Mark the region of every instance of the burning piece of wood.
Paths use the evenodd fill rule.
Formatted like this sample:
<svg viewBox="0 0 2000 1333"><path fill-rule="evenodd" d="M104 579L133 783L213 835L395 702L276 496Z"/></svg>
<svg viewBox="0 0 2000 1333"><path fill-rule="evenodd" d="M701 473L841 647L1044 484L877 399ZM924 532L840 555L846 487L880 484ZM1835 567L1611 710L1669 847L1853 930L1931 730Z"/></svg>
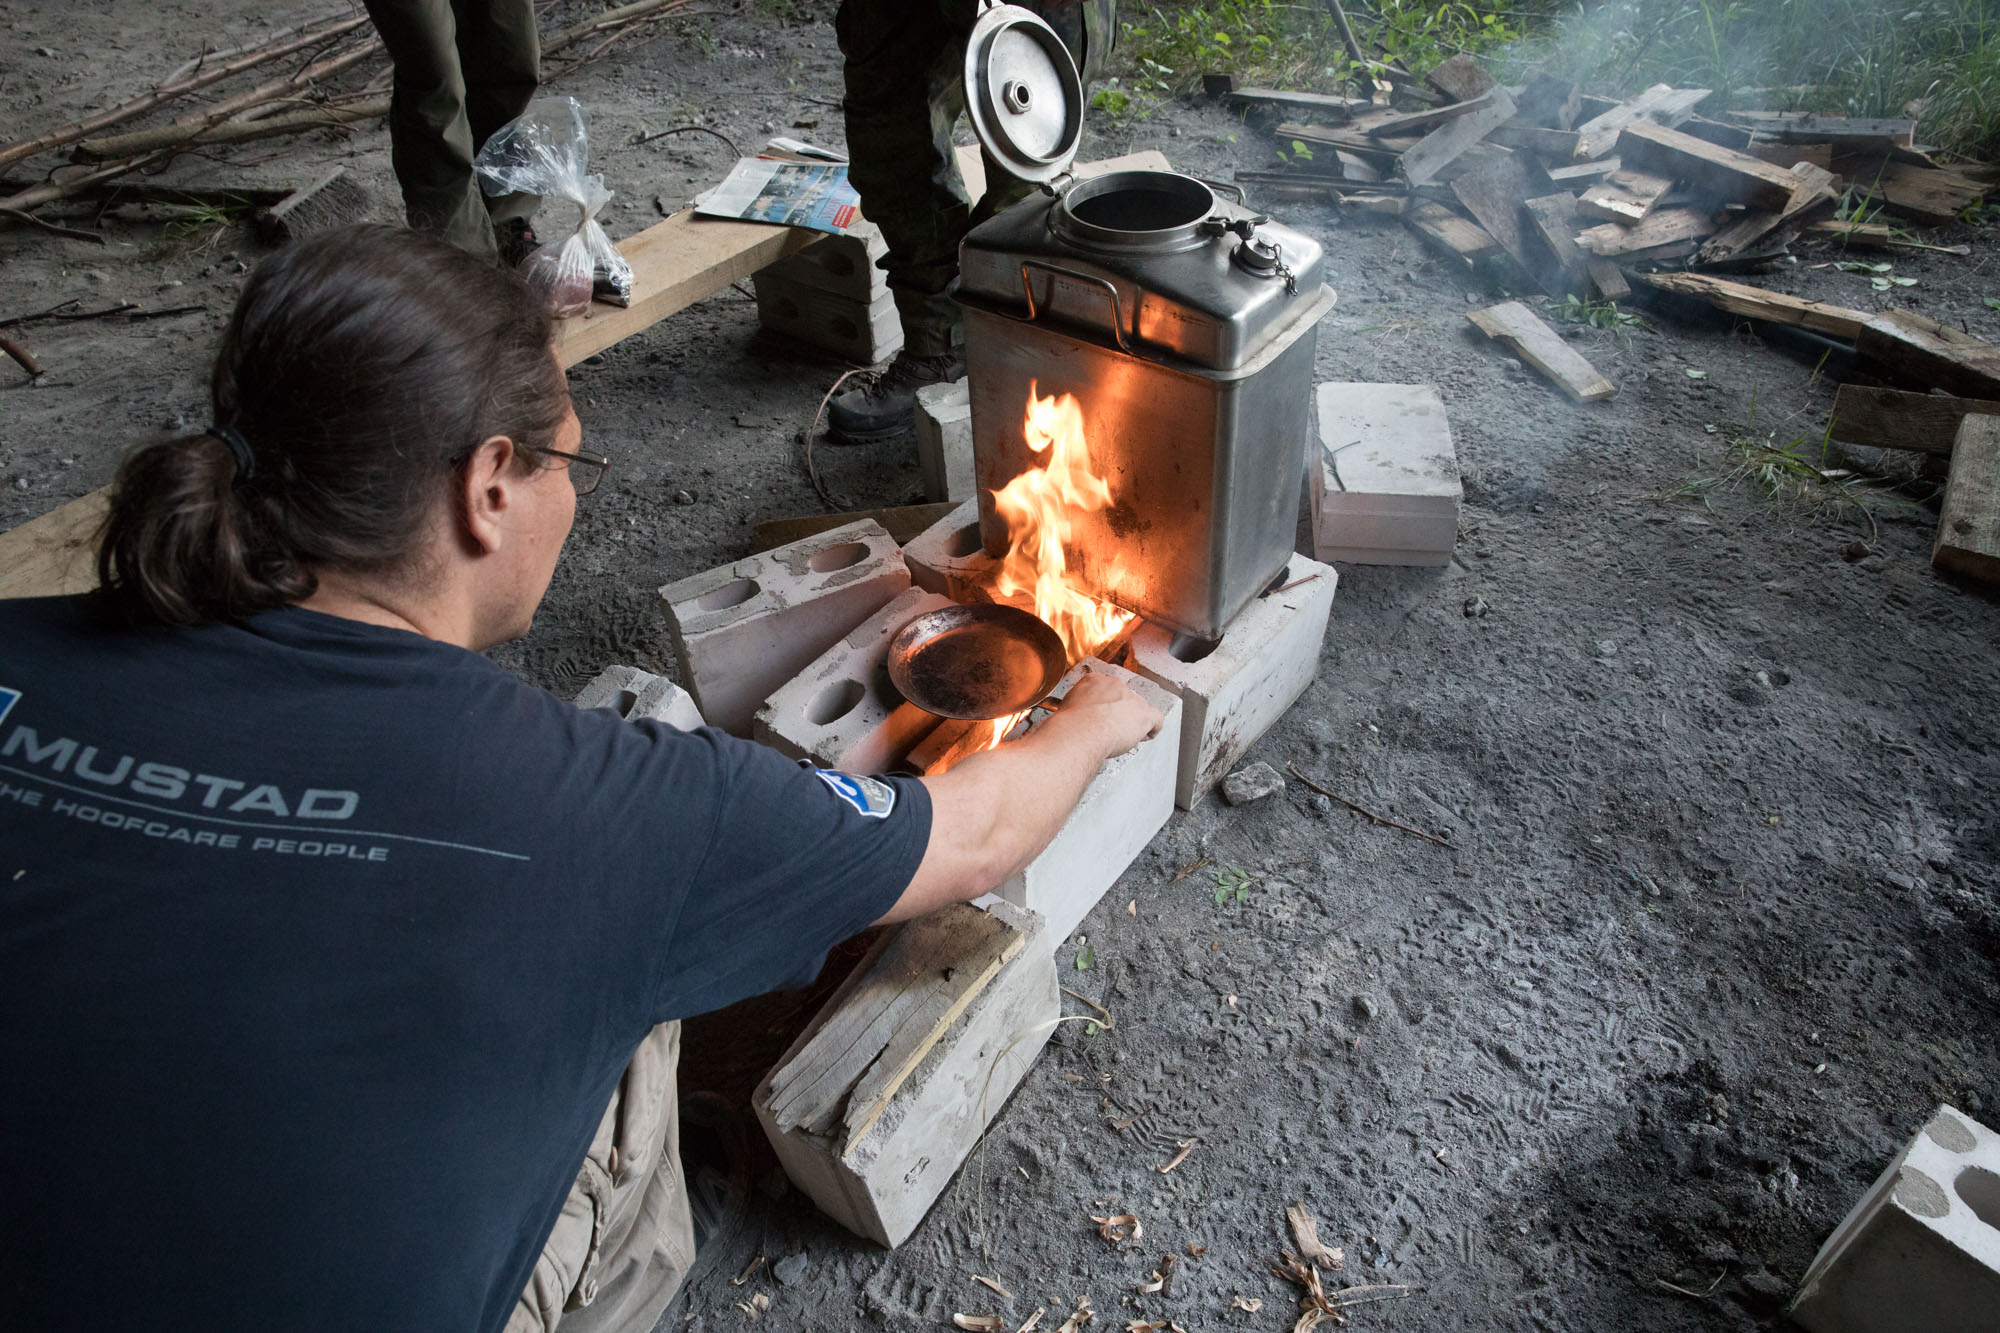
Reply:
<svg viewBox="0 0 2000 1333"><path fill-rule="evenodd" d="M1468 318L1488 336L1503 343L1578 402L1594 402L1615 396L1617 387L1596 371L1592 366L1521 302L1512 301L1469 313Z"/></svg>
<svg viewBox="0 0 2000 1333"><path fill-rule="evenodd" d="M1954 448L1932 559L1933 566L1991 584L2000 584L2000 416L1968 415L1961 425Z"/></svg>
<svg viewBox="0 0 2000 1333"><path fill-rule="evenodd" d="M1843 383L1837 390L1828 433L1834 439L1849 444L1950 456L1962 422L1971 414L2000 416L2000 400L1965 398Z"/></svg>
<svg viewBox="0 0 2000 1333"><path fill-rule="evenodd" d="M1871 316L1866 313L1821 302L1770 291L1747 284L1703 275L1685 273L1634 274L1636 281L1651 288L1695 297L1731 314L1802 327L1846 340L1854 340Z"/></svg>

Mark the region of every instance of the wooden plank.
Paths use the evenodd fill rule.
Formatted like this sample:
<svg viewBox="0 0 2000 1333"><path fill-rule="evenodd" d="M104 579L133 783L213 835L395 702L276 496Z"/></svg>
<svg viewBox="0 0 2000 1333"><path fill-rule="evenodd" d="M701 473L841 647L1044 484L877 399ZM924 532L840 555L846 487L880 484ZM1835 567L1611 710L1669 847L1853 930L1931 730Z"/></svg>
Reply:
<svg viewBox="0 0 2000 1333"><path fill-rule="evenodd" d="M1532 228L1548 251L1552 267L1543 269L1549 280L1557 283L1570 293L1586 294L1593 286L1588 263L1590 255L1574 241L1577 196L1566 191L1523 201Z"/></svg>
<svg viewBox="0 0 2000 1333"><path fill-rule="evenodd" d="M1405 223L1445 255L1459 259L1469 268L1499 252L1500 247L1490 234L1444 205L1433 201L1422 201L1415 204L1403 214Z"/></svg>
<svg viewBox="0 0 2000 1333"><path fill-rule="evenodd" d="M1955 443L1932 558L1934 567L2000 586L2000 417L1975 414L1964 417Z"/></svg>
<svg viewBox="0 0 2000 1333"><path fill-rule="evenodd" d="M1476 108L1435 129L1398 158L1398 169L1403 178L1414 184L1423 184L1435 178L1441 170L1516 114L1514 103L1504 89L1496 87L1478 99Z"/></svg>
<svg viewBox="0 0 2000 1333"><path fill-rule="evenodd" d="M1406 148L1414 146L1417 140L1379 141L1360 131L1345 128L1301 122L1285 122L1278 125L1275 132L1280 139L1294 139L1315 146L1324 146L1347 151L1384 167L1392 166L1398 154Z"/></svg>
<svg viewBox="0 0 2000 1333"><path fill-rule="evenodd" d="M1906 119L1862 119L1821 115L1809 112L1729 111L1723 115L1754 132L1759 139L1770 142L1795 144L1826 143L1857 151L1886 153L1893 149L1914 147L1914 121Z"/></svg>
<svg viewBox="0 0 2000 1333"><path fill-rule="evenodd" d="M1577 86L1574 82L1545 73L1536 73L1515 96L1517 107L1517 123L1567 132L1574 127L1580 104Z"/></svg>
<svg viewBox="0 0 2000 1333"><path fill-rule="evenodd" d="M1461 102L1477 98L1497 86L1497 82L1484 70L1473 56L1463 52L1453 56L1434 67L1425 75L1426 81L1452 101Z"/></svg>
<svg viewBox="0 0 2000 1333"><path fill-rule="evenodd" d="M1808 162L1797 162L1790 169L1796 183L1784 208L1776 210L1750 210L1742 217L1719 229L1697 252L1699 262L1712 265L1757 250L1782 250L1812 220L1835 210L1838 199L1837 179L1829 172Z"/></svg>
<svg viewBox="0 0 2000 1333"><path fill-rule="evenodd" d="M981 910L991 928L978 928L971 943L957 937L927 956L932 974L921 982L922 1001L917 1008L903 1019L878 1057L852 1088L843 1120L847 1135L842 1155L850 1154L886 1110L890 1101L948 1029L993 980L1003 966L1021 952L1026 938Z"/></svg>
<svg viewBox="0 0 2000 1333"><path fill-rule="evenodd" d="M1478 168L1455 179L1451 184L1454 194L1483 229L1512 257L1523 273L1532 279L1536 272L1531 252L1525 242L1521 204L1526 198L1539 197L1554 192L1539 166L1523 155L1514 152L1481 164Z"/></svg>
<svg viewBox="0 0 2000 1333"><path fill-rule="evenodd" d="M1741 316L1802 327L1845 340L1855 339L1871 314L1711 276L1690 273L1634 274L1634 279L1645 286L1701 299L1721 310Z"/></svg>
<svg viewBox="0 0 2000 1333"><path fill-rule="evenodd" d="M1597 372L1592 366L1521 302L1512 301L1469 313L1468 318L1486 335L1509 346L1523 361L1537 369L1577 402L1601 401L1615 395L1617 387Z"/></svg>
<svg viewBox="0 0 2000 1333"><path fill-rule="evenodd" d="M1685 207L1659 209L1635 226L1627 227L1613 223L1600 224L1579 234L1578 240L1594 253L1606 256L1629 256L1663 246L1698 240L1713 233L1716 224L1707 211Z"/></svg>
<svg viewBox="0 0 2000 1333"><path fill-rule="evenodd" d="M1755 135L1741 127L1708 119L1697 115L1688 117L1675 126L1683 132L1711 143L1739 151L1749 152L1755 143Z"/></svg>
<svg viewBox="0 0 2000 1333"><path fill-rule="evenodd" d="M1821 169L1831 171L1834 155L1831 146L1826 144L1785 144L1756 142L1741 150L1761 160L1782 167L1791 167L1798 162L1807 162Z"/></svg>
<svg viewBox="0 0 2000 1333"><path fill-rule="evenodd" d="M1340 121L1370 110L1374 104L1367 99L1252 87L1237 89L1226 95L1225 100L1233 104L1275 108L1286 113L1298 113Z"/></svg>
<svg viewBox="0 0 2000 1333"><path fill-rule="evenodd" d="M1973 252L1969 244L1939 245L1907 239L1887 224L1865 223L1848 220L1827 219L1808 223L1804 229L1805 233L1832 237L1846 244L1870 248L1919 250L1966 256Z"/></svg>
<svg viewBox="0 0 2000 1333"><path fill-rule="evenodd" d="M1646 218L1673 186L1672 178L1638 171L1620 171L1600 183L1587 188L1578 200L1576 212L1583 216L1604 221L1634 224Z"/></svg>
<svg viewBox="0 0 2000 1333"><path fill-rule="evenodd" d="M1498 126L1488 137L1489 142L1529 152L1546 161L1560 164L1572 162L1579 136L1573 131L1522 125L1517 121Z"/></svg>
<svg viewBox="0 0 2000 1333"><path fill-rule="evenodd" d="M1585 187L1607 178L1622 170L1622 160L1615 156L1595 161L1550 168L1547 173L1552 182L1565 187Z"/></svg>
<svg viewBox="0 0 2000 1333"><path fill-rule="evenodd" d="M840 513L820 514L770 520L756 524L752 532L751 552L763 552L864 519L872 519L881 524L898 544L906 544L957 508L963 501L923 504Z"/></svg>
<svg viewBox="0 0 2000 1333"><path fill-rule="evenodd" d="M1961 424L1969 414L2000 416L2000 400L1965 398L1843 383L1837 390L1828 432L1833 439L1849 444L1941 455L1950 455Z"/></svg>
<svg viewBox="0 0 2000 1333"><path fill-rule="evenodd" d="M1834 168L1849 181L1856 192L1879 200L1889 212L1929 225L1945 225L1955 221L1966 208L1982 200L1992 187L1961 173L1895 161L1875 162L1849 157L1838 157Z"/></svg>
<svg viewBox="0 0 2000 1333"><path fill-rule="evenodd" d="M1893 309L1865 322L1856 338L1857 353L1905 381L1965 397L2000 399L2000 348L1909 310Z"/></svg>
<svg viewBox="0 0 2000 1333"><path fill-rule="evenodd" d="M1693 114L1695 106L1711 94L1705 89L1678 90L1661 83L1648 88L1638 96L1588 120L1578 127L1578 141L1574 156L1583 161L1608 155L1616 146L1623 131L1644 121L1665 126L1677 125Z"/></svg>
<svg viewBox="0 0 2000 1333"><path fill-rule="evenodd" d="M1356 119L1353 128L1360 129L1379 139L1417 134L1462 117L1483 111L1491 104L1496 94L1502 98L1506 97L1504 91L1490 90L1476 98L1412 112L1395 113Z"/></svg>
<svg viewBox="0 0 2000 1333"><path fill-rule="evenodd" d="M1725 200L1756 208L1782 210L1788 203L1796 182L1790 172L1743 153L1716 145L1669 128L1651 124L1635 124L1622 131L1617 141L1619 154L1627 166L1682 180Z"/></svg>

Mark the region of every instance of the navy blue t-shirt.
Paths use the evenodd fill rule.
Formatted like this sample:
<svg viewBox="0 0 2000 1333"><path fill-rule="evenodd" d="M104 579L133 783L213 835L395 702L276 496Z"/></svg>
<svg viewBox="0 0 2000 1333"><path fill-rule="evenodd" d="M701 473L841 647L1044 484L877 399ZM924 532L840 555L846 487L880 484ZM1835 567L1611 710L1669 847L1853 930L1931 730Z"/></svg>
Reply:
<svg viewBox="0 0 2000 1333"><path fill-rule="evenodd" d="M887 911L914 876L930 832L928 795L917 781L844 782L712 729L689 733L573 708L456 646L295 608L190 630L98 629L83 598L0 602L0 1322L19 1327L500 1330L525 1284L627 1059L651 1026L810 977L828 949Z"/></svg>

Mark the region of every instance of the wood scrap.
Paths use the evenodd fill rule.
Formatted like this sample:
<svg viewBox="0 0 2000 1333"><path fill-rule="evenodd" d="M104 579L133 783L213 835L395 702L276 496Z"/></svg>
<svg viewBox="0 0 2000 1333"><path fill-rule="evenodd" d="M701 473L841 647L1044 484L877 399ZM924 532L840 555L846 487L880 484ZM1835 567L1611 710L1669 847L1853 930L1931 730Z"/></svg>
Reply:
<svg viewBox="0 0 2000 1333"><path fill-rule="evenodd" d="M1790 167L1799 162L1807 162L1821 169L1831 171L1834 155L1830 144L1796 144L1764 143L1760 141L1751 144L1742 150L1750 155L1780 167Z"/></svg>
<svg viewBox="0 0 2000 1333"><path fill-rule="evenodd" d="M1515 98L1517 106L1517 124L1568 132L1574 128L1580 104L1577 85L1573 81L1558 78L1546 73L1536 73Z"/></svg>
<svg viewBox="0 0 2000 1333"><path fill-rule="evenodd" d="M1672 178L1634 170L1621 170L1585 190L1577 201L1576 213L1599 220L1631 224L1643 220L1673 187Z"/></svg>
<svg viewBox="0 0 2000 1333"><path fill-rule="evenodd" d="M1630 127L1646 122L1669 127L1682 123L1693 114L1694 108L1711 94L1707 89L1675 89L1664 83L1648 88L1638 96L1592 117L1577 128L1578 140L1574 156L1585 161L1605 156L1616 148L1621 134Z"/></svg>
<svg viewBox="0 0 2000 1333"><path fill-rule="evenodd" d="M1468 268L1472 268L1500 251L1498 243L1485 230L1437 202L1426 200L1414 203L1403 215L1404 222L1447 257L1458 259Z"/></svg>
<svg viewBox="0 0 2000 1333"><path fill-rule="evenodd" d="M1749 209L1744 216L1719 229L1697 252L1699 262L1712 265L1746 255L1755 250L1782 250L1811 221L1835 210L1838 200L1837 180L1832 174L1806 161L1794 164L1790 170L1795 183L1791 195L1783 208L1774 210Z"/></svg>
<svg viewBox="0 0 2000 1333"><path fill-rule="evenodd" d="M1889 225L1848 220L1827 219L1808 223L1803 230L1807 234L1831 237L1847 244L1879 249L1911 249L1965 256L1972 254L1971 245L1939 245L1916 241L1900 234Z"/></svg>
<svg viewBox="0 0 2000 1333"><path fill-rule="evenodd" d="M1844 340L1855 340L1871 314L1706 275L1687 273L1633 274L1634 280L1647 287L1697 298L1727 312L1744 317L1797 326Z"/></svg>
<svg viewBox="0 0 2000 1333"><path fill-rule="evenodd" d="M1462 102L1479 97L1496 86L1496 82L1471 54L1462 52L1447 59L1431 69L1425 76L1427 82L1445 96L1455 102Z"/></svg>
<svg viewBox="0 0 2000 1333"><path fill-rule="evenodd" d="M1550 263L1541 270L1545 289L1553 283L1568 292L1583 295L1594 287L1588 261L1596 259L1574 241L1577 196L1565 191L1523 201L1531 227L1546 249Z"/></svg>
<svg viewBox="0 0 2000 1333"><path fill-rule="evenodd" d="M1584 187L1606 179L1622 170L1622 160L1614 156L1591 162L1574 164L1549 168L1547 174L1554 183L1567 187Z"/></svg>
<svg viewBox="0 0 2000 1333"><path fill-rule="evenodd" d="M1515 105L1504 89L1495 87L1470 104L1474 108L1431 131L1416 145L1400 155L1396 166L1403 178L1416 185L1431 181L1447 166L1515 114Z"/></svg>
<svg viewBox="0 0 2000 1333"><path fill-rule="evenodd" d="M1488 137L1489 141L1502 146L1528 151L1547 161L1562 163L1569 162L1574 157L1578 140L1577 132L1558 129L1521 125L1517 121L1498 126Z"/></svg>
<svg viewBox="0 0 2000 1333"><path fill-rule="evenodd" d="M2000 400L1977 399L1843 383L1837 390L1828 433L1834 439L1848 444L1949 456L1962 422L1971 414L2000 416Z"/></svg>
<svg viewBox="0 0 2000 1333"><path fill-rule="evenodd" d="M1417 143L1417 139L1378 140L1361 131L1338 127L1299 122L1283 122L1274 131L1279 138L1297 140L1315 146L1324 146L1349 152L1384 168L1392 168L1399 154Z"/></svg>
<svg viewBox="0 0 2000 1333"><path fill-rule="evenodd" d="M1746 152L1750 151L1756 141L1756 136L1742 127L1705 118L1698 115L1691 115L1674 127L1692 136L1720 146Z"/></svg>
<svg viewBox="0 0 2000 1333"><path fill-rule="evenodd" d="M1450 182L1453 194L1492 239L1511 256L1523 274L1532 278L1535 272L1532 254L1524 239L1521 201L1555 192L1539 165L1520 153L1510 153L1484 163Z"/></svg>
<svg viewBox="0 0 2000 1333"><path fill-rule="evenodd" d="M109 510L108 489L97 490L0 535L0 598L66 595L88 591L96 586L96 538Z"/></svg>
<svg viewBox="0 0 2000 1333"><path fill-rule="evenodd" d="M1469 313L1468 319L1485 334L1511 348L1522 361L1534 367L1577 402L1603 401L1615 395L1617 388L1521 302L1511 301Z"/></svg>
<svg viewBox="0 0 2000 1333"><path fill-rule="evenodd" d="M24 344L10 334L0 332L0 350L17 363L26 371L31 380L37 379L46 372Z"/></svg>
<svg viewBox="0 0 2000 1333"><path fill-rule="evenodd" d="M1696 241L1713 233L1717 227L1714 220L1705 210L1685 207L1660 208L1637 224L1628 228L1614 223L1604 223L1581 232L1577 239L1595 254L1615 257L1633 257L1666 246Z"/></svg>
<svg viewBox="0 0 2000 1333"><path fill-rule="evenodd" d="M1495 93L1504 98L1504 91L1490 90L1476 98L1417 111L1368 116L1356 119L1352 127L1379 138L1417 134L1461 117L1485 110L1493 99Z"/></svg>
<svg viewBox="0 0 2000 1333"><path fill-rule="evenodd" d="M1855 193L1879 202L1891 213L1930 225L1945 225L1957 220L1962 212L1985 198L1992 187L1957 171L1924 167L1897 161L1871 161L1842 156L1835 159L1835 169L1849 180Z"/></svg>
<svg viewBox="0 0 2000 1333"><path fill-rule="evenodd" d="M1274 108L1282 111L1306 114L1342 122L1370 110L1373 104L1367 99L1252 87L1236 89L1225 95L1225 100L1233 105Z"/></svg>
<svg viewBox="0 0 2000 1333"><path fill-rule="evenodd" d="M1854 151L1887 153L1894 148L1913 148L1915 121L1907 119L1861 119L1821 115L1810 112L1781 112L1746 110L1734 110L1723 113L1727 118L1753 131L1757 138L1768 142L1794 144L1825 143Z"/></svg>
<svg viewBox="0 0 2000 1333"><path fill-rule="evenodd" d="M2000 417L1972 413L1963 419L1953 449L1932 558L1934 567L1994 585L2000 585Z"/></svg>
<svg viewBox="0 0 2000 1333"><path fill-rule="evenodd" d="M1781 210L1787 206L1797 182L1791 173L1739 151L1726 148L1660 125L1643 123L1632 125L1621 131L1617 141L1618 153L1627 166L1684 181L1722 199L1755 208Z"/></svg>
<svg viewBox="0 0 2000 1333"><path fill-rule="evenodd" d="M1912 311L1892 309L1865 322L1856 336L1856 352L1882 369L1889 376L1925 388L1935 388L1964 397L2000 399L2000 348Z"/></svg>

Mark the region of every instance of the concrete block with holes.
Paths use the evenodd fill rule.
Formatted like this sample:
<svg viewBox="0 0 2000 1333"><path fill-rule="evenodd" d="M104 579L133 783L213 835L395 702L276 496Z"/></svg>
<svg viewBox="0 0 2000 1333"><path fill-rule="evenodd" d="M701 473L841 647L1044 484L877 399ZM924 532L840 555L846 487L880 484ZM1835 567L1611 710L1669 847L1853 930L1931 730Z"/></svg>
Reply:
<svg viewBox="0 0 2000 1333"><path fill-rule="evenodd" d="M868 518L679 581L661 589L677 664L704 719L739 736L749 736L756 711L781 686L910 586L909 571L895 542L879 524Z"/></svg>
<svg viewBox="0 0 2000 1333"><path fill-rule="evenodd" d="M1793 1320L1813 1333L1976 1333L2000 1328L2000 1136L1949 1106L1940 1106L1926 1125L1896 1157L1821 1248L1802 1281L1789 1312Z"/></svg>
<svg viewBox="0 0 2000 1333"><path fill-rule="evenodd" d="M981 543L977 499L970 499L907 543L902 550L914 585L961 602L992 600L988 586L998 562L984 553Z"/></svg>
<svg viewBox="0 0 2000 1333"><path fill-rule="evenodd" d="M684 731L695 730L706 724L689 693L670 680L630 665L618 665L607 669L587 684L574 701L576 707L586 709L608 708L629 721L654 720Z"/></svg>
<svg viewBox="0 0 2000 1333"><path fill-rule="evenodd" d="M1183 719L1182 703L1172 692L1143 677L1094 659L1087 659L1069 670L1053 693L1059 699L1085 673L1110 674L1120 678L1162 713L1164 720L1158 733L1132 750L1106 762L1049 846L1022 870L995 890L1000 897L1041 915L1048 923L1044 944L1052 950L1067 938L1173 814ZM1048 715L1036 712L1029 717L1032 726Z"/></svg>
<svg viewBox="0 0 2000 1333"><path fill-rule="evenodd" d="M979 1142L1047 1042L1061 1009L1053 951L1042 942L1047 926L1035 915L990 897L899 928L929 930L914 971L896 969L893 936L884 938L814 1018L753 1093L753 1108L788 1177L828 1215L856 1234L893 1249L909 1237ZM782 1104L792 1088L786 1080L808 1080L819 1089L817 1117ZM990 920L988 931L936 933L954 917Z"/></svg>
<svg viewBox="0 0 2000 1333"><path fill-rule="evenodd" d="M1316 388L1317 441L1308 468L1315 555L1319 561L1440 567L1448 563L1455 543L1462 490L1451 433L1441 398L1433 386L1361 383L1325 383Z"/></svg>
<svg viewBox="0 0 2000 1333"><path fill-rule="evenodd" d="M935 503L976 498L970 403L970 385L965 379L927 386L916 392L915 433L920 474L926 499Z"/></svg>
<svg viewBox="0 0 2000 1333"><path fill-rule="evenodd" d="M886 292L886 275L876 263L888 251L879 227L860 219L839 235L826 235L797 252L761 269L757 276L768 275L792 284L816 288L866 306Z"/></svg>
<svg viewBox="0 0 2000 1333"><path fill-rule="evenodd" d="M1220 643L1199 642L1143 622L1133 637L1129 664L1138 674L1176 693L1183 706L1175 800L1180 809L1189 809L1233 768L1250 747L1289 709L1315 677L1338 579L1335 569L1295 554L1274 589L1255 599L1230 623Z"/></svg>
<svg viewBox="0 0 2000 1333"><path fill-rule="evenodd" d="M871 774L890 772L938 723L938 718L905 702L887 677L887 647L896 633L917 616L953 605L948 598L913 586L901 593L773 693L754 718L753 738L793 757L810 760L821 767Z"/></svg>
<svg viewBox="0 0 2000 1333"><path fill-rule="evenodd" d="M857 300L774 276L766 269L752 275L760 322L765 329L821 349L864 366L888 360L902 347L903 335L891 294L885 289L871 300Z"/></svg>

